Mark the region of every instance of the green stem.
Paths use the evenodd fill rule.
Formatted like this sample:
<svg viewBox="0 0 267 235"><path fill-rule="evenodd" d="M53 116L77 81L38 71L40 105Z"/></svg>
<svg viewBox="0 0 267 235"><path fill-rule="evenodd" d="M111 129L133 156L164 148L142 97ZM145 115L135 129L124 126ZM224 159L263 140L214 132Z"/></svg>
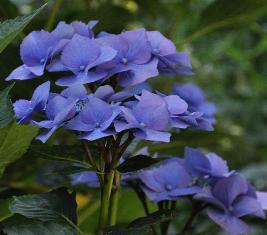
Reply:
<svg viewBox="0 0 267 235"><path fill-rule="evenodd" d="M110 206L109 211L109 226L112 226L116 224L117 217L118 205L119 201L120 183L120 179L121 177L119 172L117 171L116 170L114 177L114 183L113 188L111 194Z"/></svg>
<svg viewBox="0 0 267 235"><path fill-rule="evenodd" d="M53 27L56 20L57 14L63 1L64 0L55 0L55 3L52 9L52 11L49 18L47 23L45 27L46 29L46 30L50 31Z"/></svg>
<svg viewBox="0 0 267 235"><path fill-rule="evenodd" d="M114 177L114 172L112 169L110 172L105 174L104 179L104 184L102 185L101 194L101 205L99 219L98 235L104 235L104 229L107 227L108 223L109 210L110 202L111 191L112 189Z"/></svg>

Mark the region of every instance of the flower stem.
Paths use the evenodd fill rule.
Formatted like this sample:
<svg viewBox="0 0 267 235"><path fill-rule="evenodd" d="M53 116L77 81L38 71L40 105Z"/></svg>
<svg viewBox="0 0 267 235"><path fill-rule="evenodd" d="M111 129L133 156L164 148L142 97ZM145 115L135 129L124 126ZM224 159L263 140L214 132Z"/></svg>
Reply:
<svg viewBox="0 0 267 235"><path fill-rule="evenodd" d="M120 179L121 177L119 172L117 171L116 170L114 177L114 181L113 188L111 192L110 206L109 209L109 221L108 225L111 226L116 224L117 217L118 205L119 200L120 184Z"/></svg>
<svg viewBox="0 0 267 235"><path fill-rule="evenodd" d="M106 173L104 176L104 182L102 186L101 193L101 205L99 219L98 235L104 235L104 229L107 227L108 223L109 209L110 203L110 199L111 193L114 177L114 172L112 169L111 171Z"/></svg>

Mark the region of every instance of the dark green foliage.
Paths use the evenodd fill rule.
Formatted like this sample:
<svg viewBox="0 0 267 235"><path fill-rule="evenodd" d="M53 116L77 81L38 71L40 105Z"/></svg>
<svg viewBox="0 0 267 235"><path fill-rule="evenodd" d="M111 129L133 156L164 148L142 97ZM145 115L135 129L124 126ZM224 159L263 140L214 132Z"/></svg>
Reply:
<svg viewBox="0 0 267 235"><path fill-rule="evenodd" d="M13 119L14 118L12 102L11 101L10 96L9 94L11 90L14 85L14 83L12 84L4 89L5 90L0 91L0 128L2 128L9 124Z"/></svg>

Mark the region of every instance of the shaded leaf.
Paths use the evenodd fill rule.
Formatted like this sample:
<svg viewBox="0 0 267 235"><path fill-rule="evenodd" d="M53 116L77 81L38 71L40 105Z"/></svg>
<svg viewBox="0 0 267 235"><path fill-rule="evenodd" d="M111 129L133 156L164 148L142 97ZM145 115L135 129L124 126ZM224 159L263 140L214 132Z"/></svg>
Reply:
<svg viewBox="0 0 267 235"><path fill-rule="evenodd" d="M166 158L154 158L144 155L137 155L133 157L131 157L127 159L117 167L117 170L122 173L132 172L140 170L148 167L161 161Z"/></svg>
<svg viewBox="0 0 267 235"><path fill-rule="evenodd" d="M53 145L32 145L29 150L28 154L48 160L66 161L67 162L82 164L86 166L90 167L87 162L86 159L86 154L81 145L59 145L61 146ZM92 152L96 152L96 150L92 145L91 150Z"/></svg>
<svg viewBox="0 0 267 235"><path fill-rule="evenodd" d="M25 153L29 146L33 138L37 135L38 129L37 127L26 125L17 125L14 121L13 123L0 130L0 177L4 170L4 169L8 164L22 156Z"/></svg>
<svg viewBox="0 0 267 235"><path fill-rule="evenodd" d="M11 85L4 89L5 90L0 91L0 128L2 128L6 126L12 121L14 116L13 113L13 106L11 101L9 95L10 90L13 88L14 84L13 82Z"/></svg>
<svg viewBox="0 0 267 235"><path fill-rule="evenodd" d="M38 220L30 219L20 215L15 215L10 218L6 219L2 224L3 230L6 234L11 235L49 235L53 234L62 235L75 235L78 233L72 227L66 224L62 223L51 222L51 221L47 222L43 222Z"/></svg>
<svg viewBox="0 0 267 235"><path fill-rule="evenodd" d="M10 198L6 199L0 199L0 221L1 221L11 216L12 214L9 210L9 205L12 200L13 199Z"/></svg>
<svg viewBox="0 0 267 235"><path fill-rule="evenodd" d="M45 4L36 10L32 13L27 15L21 16L15 17L17 18L7 20L1 23L0 24L0 54L8 45L24 28L30 21L44 9L47 4L47 3Z"/></svg>
<svg viewBox="0 0 267 235"><path fill-rule="evenodd" d="M121 235L122 234L140 235L144 235L151 231L151 227L150 226L158 224L172 219L176 217L178 213L174 210L159 210L145 217L141 217L133 221L125 228L114 226L110 227L106 229L105 234Z"/></svg>
<svg viewBox="0 0 267 235"><path fill-rule="evenodd" d="M9 208L12 213L20 214L28 218L37 219L41 221L53 221L69 223L70 220L75 224L77 223L77 219L76 210L77 206L76 201L76 194L74 193L69 194L66 188L60 188L47 193L36 195L29 195L17 197L14 197L14 201L10 204Z"/></svg>

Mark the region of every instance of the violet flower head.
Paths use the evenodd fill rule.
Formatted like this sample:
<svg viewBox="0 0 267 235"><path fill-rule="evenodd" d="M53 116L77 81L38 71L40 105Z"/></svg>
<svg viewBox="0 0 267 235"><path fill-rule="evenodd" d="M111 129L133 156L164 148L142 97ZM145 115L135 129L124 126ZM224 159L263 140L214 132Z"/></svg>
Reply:
<svg viewBox="0 0 267 235"><path fill-rule="evenodd" d="M91 95L85 100L85 101L83 110L74 118L66 124L65 128L72 130L80 131L85 133L78 136L78 139L84 139L92 141L101 138L112 135L116 133L114 130L109 129L115 118L119 115L120 111L119 107L114 107L102 100Z"/></svg>
<svg viewBox="0 0 267 235"><path fill-rule="evenodd" d="M145 170L139 173L139 177L143 184L142 188L145 193L150 200L154 202L157 202L165 200L176 200L182 196L192 195L201 191L201 188L195 186L191 186L192 182L192 178L189 174L184 167L181 159L177 158L173 158L165 161L159 166L151 169Z"/></svg>
<svg viewBox="0 0 267 235"><path fill-rule="evenodd" d="M123 87L135 85L143 82L150 78L158 75L158 71L157 67L158 61L152 58L151 49L147 37L145 29L136 29L138 30L127 31L122 33L118 35L109 35L98 38L97 40L104 45L107 45L118 51L117 55L112 61L102 65L100 69L108 72L108 77L113 75L117 75L118 82Z"/></svg>
<svg viewBox="0 0 267 235"><path fill-rule="evenodd" d="M38 122L33 120L33 124L37 125L42 128L48 129L48 131L37 136L37 139L41 140L42 142L46 142L51 135L60 127L65 125L69 121L74 118L77 112L77 104L80 100L84 100L87 96L86 90L82 85L77 85L64 90L59 94L51 93L46 106L45 112L48 119Z"/></svg>
<svg viewBox="0 0 267 235"><path fill-rule="evenodd" d="M28 36L26 36L22 43L20 47L20 52L21 58L23 62L23 65L14 70L6 79L7 81L12 80L26 80L34 78L43 75L45 68L46 64L50 61L53 51L53 49L56 43L56 38L50 33L46 31L42 30L40 31L35 31L31 32Z"/></svg>
<svg viewBox="0 0 267 235"><path fill-rule="evenodd" d="M209 131L213 129L213 125L217 123L214 117L217 111L216 106L212 103L207 101L204 92L200 88L195 85L191 83L184 84L175 84L173 88L173 93L179 96L188 103L188 112L180 116L179 121L186 123L189 126L194 129L201 129Z"/></svg>
<svg viewBox="0 0 267 235"><path fill-rule="evenodd" d="M215 185L212 189L204 189L203 192L198 193L194 198L207 203L212 206L208 210L208 214L211 219L231 235L235 235L244 234L248 233L249 229L248 225L239 218L250 215L265 219L265 215L262 207L260 202L258 201L256 192L252 187L241 175L237 174L233 174L228 177L220 179Z"/></svg>
<svg viewBox="0 0 267 235"><path fill-rule="evenodd" d="M29 121L31 118L32 113L44 111L46 107L47 101L49 96L50 86L50 82L45 82L37 87L34 92L32 97L31 100L27 100L21 99L16 101L13 105L15 114L18 119L18 123L21 123L25 121Z"/></svg>
<svg viewBox="0 0 267 235"><path fill-rule="evenodd" d="M157 95L143 89L142 95L138 99L140 100L131 108L121 107L122 113L122 119L115 121L115 128L117 132L119 132L130 129L133 129L133 133L136 138L154 141L158 141L169 142L170 136L169 132L165 132L168 125L168 109L167 104L163 98Z"/></svg>
<svg viewBox="0 0 267 235"><path fill-rule="evenodd" d="M94 40L83 36L75 35L72 39L64 48L60 60L62 64L58 63L59 69L56 69L59 71L63 64L64 70L70 70L74 75L63 78L57 80L56 84L60 86L70 86L76 84L84 84L94 82L99 80L105 77L108 74L105 72L89 71L99 65L109 61L113 59L116 55L116 51L110 47L101 45Z"/></svg>
<svg viewBox="0 0 267 235"><path fill-rule="evenodd" d="M200 180L204 180L205 182L212 183L216 180L220 178L226 177L230 174L229 169L227 165L227 162L218 156L214 153L210 153L206 154L202 153L200 150L188 147L185 148L184 157L185 167L190 174Z"/></svg>
<svg viewBox="0 0 267 235"><path fill-rule="evenodd" d="M159 32L157 31L148 31L147 34L148 40L151 46L153 55L158 59L158 68L160 72L168 74L177 74L192 75L192 68L189 57L186 53L182 52L177 52L174 43L170 40L168 39Z"/></svg>

